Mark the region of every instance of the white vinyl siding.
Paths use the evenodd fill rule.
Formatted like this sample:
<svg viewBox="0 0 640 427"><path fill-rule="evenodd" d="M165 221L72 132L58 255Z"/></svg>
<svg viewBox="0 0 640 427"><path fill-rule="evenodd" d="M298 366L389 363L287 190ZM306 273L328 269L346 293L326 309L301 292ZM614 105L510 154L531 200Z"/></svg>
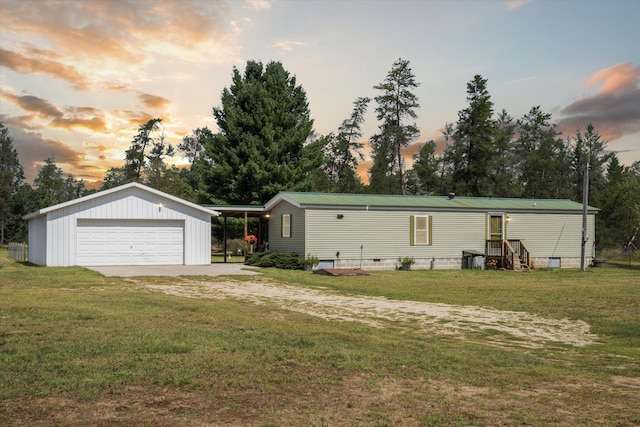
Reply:
<svg viewBox="0 0 640 427"><path fill-rule="evenodd" d="M47 236L46 229L47 231L46 217L44 216L32 219L28 222L29 254L29 262L38 265L46 265L47 257L46 249L47 245Z"/></svg>
<svg viewBox="0 0 640 427"><path fill-rule="evenodd" d="M463 250L475 250L484 253L487 234L487 212L428 212L430 229L428 235L431 245L411 245L411 216L427 215L412 211L380 210L308 209L304 211L282 201L278 206L286 204L287 212L292 212L292 239L280 239L280 213L274 231L280 243L270 248L280 251L292 251L302 255L310 252L321 259L336 259L336 253L340 252L339 259L359 259L362 245L362 255L364 259L395 258L399 256L412 256L418 258L460 258ZM580 257L581 215L571 214L537 213L524 214L509 212L508 238L523 240L533 257ZM588 230L589 240L587 247L592 248L596 215L589 215ZM301 241L300 233L304 234L305 241Z"/></svg>
<svg viewBox="0 0 640 427"><path fill-rule="evenodd" d="M30 225L29 243L39 242L45 245L46 260L37 259L39 265L58 266L79 265L78 240L78 222L83 220L136 221L180 221L183 225L183 254L182 263L189 265L202 265L211 263L211 223L210 216L207 212L166 197L161 194L156 194L139 187L131 187L85 200L79 199L78 203L71 203L65 206L29 220L30 224L35 221L33 228L42 228L42 236L40 232L32 234ZM41 227L37 226L41 220L45 224Z"/></svg>
<svg viewBox="0 0 640 427"><path fill-rule="evenodd" d="M508 226L509 238L523 240L533 257L580 257L581 251L582 225L582 215L572 214L510 214ZM591 256L595 232L595 215L588 215L588 238L587 247L591 249L587 250L587 256Z"/></svg>
<svg viewBox="0 0 640 427"><path fill-rule="evenodd" d="M305 217L306 224L306 253L311 253L322 259L333 259L339 250L341 259L359 259L361 244L363 259L396 258L400 256L412 256L418 258L445 257L460 257L463 249L484 250L485 240L485 215L471 212L430 212L431 232L429 238L432 245L410 245L411 223L410 216L422 215L413 211L331 210L307 209ZM343 219L337 220L337 214L343 214Z"/></svg>
<svg viewBox="0 0 640 427"><path fill-rule="evenodd" d="M532 258L546 261L550 258L561 258L562 265L566 267L579 258L582 216L580 211L573 209L567 201L557 201L560 210L554 211L546 207L542 210L535 202L528 208L520 201L492 203L497 206L486 209L452 201L450 207L413 205L414 199L407 198L407 207L397 205L394 199L389 200L389 205L354 204L352 200L336 195L328 195L329 200L323 201L323 197L312 195L286 195L269 207L273 216L269 222L269 233L273 250L295 252L302 256L312 254L323 260L334 261L361 260L382 263L408 255L422 261L422 267L426 266L425 262L435 258L439 267L440 260L455 268L455 260L462 259L464 251L484 253L487 239L491 237L522 240L531 253ZM592 209L588 218L588 245L587 257L593 256L593 245L595 233L595 213ZM291 239L282 239L282 213L291 213ZM367 201L376 199L368 196L357 196ZM338 204L341 199L350 203ZM351 262L343 265L355 265ZM507 207L516 204L512 209Z"/></svg>

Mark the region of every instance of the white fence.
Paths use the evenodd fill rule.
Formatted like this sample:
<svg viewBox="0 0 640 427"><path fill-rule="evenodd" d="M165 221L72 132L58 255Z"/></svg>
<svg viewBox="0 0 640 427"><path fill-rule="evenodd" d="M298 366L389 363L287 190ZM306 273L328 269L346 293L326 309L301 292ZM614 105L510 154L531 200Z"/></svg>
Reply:
<svg viewBox="0 0 640 427"><path fill-rule="evenodd" d="M8 247L9 257L14 259L18 261L28 261L28 243L21 243L9 242Z"/></svg>

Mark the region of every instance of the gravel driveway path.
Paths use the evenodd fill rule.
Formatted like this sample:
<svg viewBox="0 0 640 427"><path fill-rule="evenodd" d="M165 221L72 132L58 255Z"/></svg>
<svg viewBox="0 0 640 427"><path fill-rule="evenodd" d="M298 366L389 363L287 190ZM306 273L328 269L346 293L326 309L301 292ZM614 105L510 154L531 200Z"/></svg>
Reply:
<svg viewBox="0 0 640 427"><path fill-rule="evenodd" d="M131 280L160 292L183 297L223 299L232 298L258 304L274 304L281 308L331 320L359 322L379 328L390 327L417 330L430 334L452 334L464 337L467 333L491 331L488 337L483 336L483 340L491 339L497 345L520 346L536 348L552 343L560 343L578 347L593 344L597 339L586 322L580 320L552 319L525 312L505 311L481 307L398 300L391 300L383 297L347 296L322 288L305 288L274 283L267 280L245 281L199 281L182 277L170 285L145 283L143 278Z"/></svg>

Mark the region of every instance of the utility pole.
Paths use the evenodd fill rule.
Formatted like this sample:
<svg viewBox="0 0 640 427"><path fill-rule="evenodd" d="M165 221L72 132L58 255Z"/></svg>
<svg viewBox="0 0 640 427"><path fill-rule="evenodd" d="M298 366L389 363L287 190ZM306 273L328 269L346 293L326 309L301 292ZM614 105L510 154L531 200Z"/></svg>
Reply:
<svg viewBox="0 0 640 427"><path fill-rule="evenodd" d="M583 272L586 271L586 245L588 238L587 234L588 212L588 202L589 198L588 194L589 190L589 162L588 160L585 166L583 189L583 207L582 230L582 235L581 258L581 269Z"/></svg>

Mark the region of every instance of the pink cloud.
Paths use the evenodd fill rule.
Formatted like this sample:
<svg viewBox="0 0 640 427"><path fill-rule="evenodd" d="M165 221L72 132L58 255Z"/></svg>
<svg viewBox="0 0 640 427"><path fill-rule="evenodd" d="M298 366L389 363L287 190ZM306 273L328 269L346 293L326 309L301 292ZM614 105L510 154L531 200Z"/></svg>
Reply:
<svg viewBox="0 0 640 427"><path fill-rule="evenodd" d="M630 63L622 63L600 70L589 78L586 83L588 87L592 87L602 83L602 86L598 92L600 94L614 93L622 91L628 88L633 88L637 86L637 82L640 78L640 65L634 65Z"/></svg>
<svg viewBox="0 0 640 427"><path fill-rule="evenodd" d="M0 117L9 130L10 134L14 141L14 146L17 152L20 162L24 169L25 175L28 182L32 182L37 175L39 169L44 162L49 157L54 157L57 165L65 164L79 166L85 163L84 153L74 150L63 142L47 138L40 132L25 131L21 118L12 118L4 116ZM63 169L66 174L70 171Z"/></svg>
<svg viewBox="0 0 640 427"><path fill-rule="evenodd" d="M580 98L562 109L560 113L564 116L559 123L560 130L567 135L574 135L577 128L585 129L589 122L593 124L604 139L609 141L640 132L640 66L629 63L623 63L606 68L595 73L587 81L587 86L591 87L599 84L603 85L596 94Z"/></svg>
<svg viewBox="0 0 640 427"><path fill-rule="evenodd" d="M172 104L171 101L165 98L158 96L145 93L139 93L138 97L145 106L149 108L158 109L163 109L168 106Z"/></svg>
<svg viewBox="0 0 640 427"><path fill-rule="evenodd" d="M20 53L0 48L0 65L22 74L45 74L62 79L70 83L77 88L83 90L87 90L90 85L84 75L78 71L75 67L66 65L46 57L27 56Z"/></svg>
<svg viewBox="0 0 640 427"><path fill-rule="evenodd" d="M281 50L281 51L288 52L292 51L294 48L304 46L306 45L306 43L298 41L292 40L283 40L279 41L270 47L275 47Z"/></svg>
<svg viewBox="0 0 640 427"><path fill-rule="evenodd" d="M41 50L40 54L58 52L64 57L84 61L88 54L94 62L112 59L130 64L139 64L146 60L145 52L152 50L158 45L170 45L186 52L215 40L221 40L229 30L226 17L230 9L226 2L193 0L138 2L108 0L48 2L33 1L11 2L3 3L2 20L3 31L31 37L36 35L49 41L53 48L49 51ZM26 48L30 55L37 53L35 48Z"/></svg>
<svg viewBox="0 0 640 427"><path fill-rule="evenodd" d="M49 126L68 129L82 127L97 132L105 133L108 131L103 112L92 107L67 107L65 113L55 105L44 99L30 95L25 95L19 96L6 91L0 90L0 96L8 100L21 109L31 114L22 118L22 122L29 121L37 121L36 119L50 120Z"/></svg>
<svg viewBox="0 0 640 427"><path fill-rule="evenodd" d="M513 0L505 3L504 4L506 8L510 10L517 9L533 1L534 0Z"/></svg>

